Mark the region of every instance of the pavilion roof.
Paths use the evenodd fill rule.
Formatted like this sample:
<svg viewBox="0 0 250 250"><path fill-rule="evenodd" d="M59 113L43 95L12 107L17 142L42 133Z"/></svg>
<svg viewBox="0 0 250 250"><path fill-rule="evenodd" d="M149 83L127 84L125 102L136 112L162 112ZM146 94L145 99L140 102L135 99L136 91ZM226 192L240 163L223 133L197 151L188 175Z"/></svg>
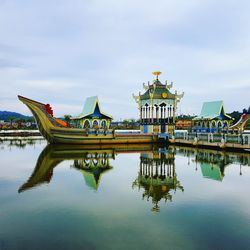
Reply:
<svg viewBox="0 0 250 250"><path fill-rule="evenodd" d="M101 111L100 105L99 101L98 96L91 96L93 97L88 97L85 101L85 103L82 112L78 115L74 117L70 118L73 119L80 119L88 116L94 113L96 108L96 106L98 106L100 113L105 116L111 119L113 119L113 117Z"/></svg>
<svg viewBox="0 0 250 250"><path fill-rule="evenodd" d="M150 85L148 90L143 94L140 97L141 100L145 100L150 99L150 93L152 93L152 98L155 99L160 99L164 98L162 96L163 92L165 95L166 93L167 99L175 99L175 95L170 92L167 88L166 85L156 85L155 89L153 86L154 85Z"/></svg>
<svg viewBox="0 0 250 250"><path fill-rule="evenodd" d="M225 116L230 119L233 119L228 115L226 114L224 110L224 106L223 101L212 101L210 102L204 102L202 107L200 115L194 118L194 120L203 119L213 119L217 117L220 117L221 114Z"/></svg>

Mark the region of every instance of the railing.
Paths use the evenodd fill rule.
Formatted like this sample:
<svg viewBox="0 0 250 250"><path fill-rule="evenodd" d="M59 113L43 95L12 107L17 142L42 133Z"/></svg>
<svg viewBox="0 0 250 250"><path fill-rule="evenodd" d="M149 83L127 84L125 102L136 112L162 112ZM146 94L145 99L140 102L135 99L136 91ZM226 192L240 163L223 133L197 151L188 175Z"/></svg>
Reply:
<svg viewBox="0 0 250 250"><path fill-rule="evenodd" d="M173 124L173 117L169 118L160 118L156 119L156 118L152 119L146 118L148 119L141 119L141 124L146 125L153 125L168 124Z"/></svg>
<svg viewBox="0 0 250 250"><path fill-rule="evenodd" d="M196 140L197 141L209 142L230 143L246 145L250 145L250 135L247 134L239 135L216 133L217 134L207 133L186 133L177 132L176 134L175 132L174 138L177 139L192 141Z"/></svg>

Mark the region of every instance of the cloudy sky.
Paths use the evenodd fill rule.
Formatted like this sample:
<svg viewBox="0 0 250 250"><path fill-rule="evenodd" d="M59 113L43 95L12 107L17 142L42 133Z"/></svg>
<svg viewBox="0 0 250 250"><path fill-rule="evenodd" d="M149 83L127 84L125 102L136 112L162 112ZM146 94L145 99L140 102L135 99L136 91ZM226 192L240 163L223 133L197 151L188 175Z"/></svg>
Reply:
<svg viewBox="0 0 250 250"><path fill-rule="evenodd" d="M17 0L0 0L0 110L10 110L30 114L27 108L17 100L16 96L20 94L52 105L57 116L79 113L82 109L85 98L92 95L98 95L104 111L113 115L115 119L138 117L137 107L131 95L143 90L142 83L153 80L152 71L162 70L161 81L173 81L176 90L185 92L185 96L179 106L179 113L199 113L203 101L224 100L226 111L240 110L249 106L250 90L250 1L210 0L156 0L152 1L132 0Z"/></svg>

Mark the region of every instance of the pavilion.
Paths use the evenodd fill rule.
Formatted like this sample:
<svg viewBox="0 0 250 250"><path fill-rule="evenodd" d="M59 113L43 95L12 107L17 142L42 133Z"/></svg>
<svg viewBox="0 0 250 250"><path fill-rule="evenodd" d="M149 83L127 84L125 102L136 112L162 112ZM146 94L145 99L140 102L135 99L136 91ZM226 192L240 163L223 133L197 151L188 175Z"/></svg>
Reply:
<svg viewBox="0 0 250 250"><path fill-rule="evenodd" d="M153 72L154 75L156 75L156 79L152 83L148 82L147 86L144 82L143 86L146 93L141 94L140 92L138 96L133 95L134 98L138 105L140 113L140 128L141 132L149 134L156 133L166 133L173 134L175 127L175 116L177 107L177 103L183 97L184 93L179 96L175 90L175 93L171 93L170 90L174 84L167 84L167 80L165 84L162 84L158 78L161 72Z"/></svg>
<svg viewBox="0 0 250 250"><path fill-rule="evenodd" d="M201 111L200 115L194 118L193 121L193 126L192 130L195 132L219 132L223 129L228 129L231 124L232 124L233 120L233 118L227 114L225 112L223 101L212 101L210 102L204 102Z"/></svg>
<svg viewBox="0 0 250 250"><path fill-rule="evenodd" d="M88 97L85 102L83 110L78 116L72 117L71 118L71 119L75 124L76 127L81 128L90 128L99 129L97 128L108 129L110 126L113 117L105 113L101 110L99 101L97 96L91 96L93 97Z"/></svg>

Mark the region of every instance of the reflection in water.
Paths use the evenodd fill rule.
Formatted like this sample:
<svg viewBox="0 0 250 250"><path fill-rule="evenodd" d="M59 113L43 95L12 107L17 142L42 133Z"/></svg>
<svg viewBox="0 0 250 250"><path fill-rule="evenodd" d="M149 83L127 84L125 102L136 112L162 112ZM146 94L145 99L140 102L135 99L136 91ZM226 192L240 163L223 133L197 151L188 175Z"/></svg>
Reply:
<svg viewBox="0 0 250 250"><path fill-rule="evenodd" d="M95 148L97 146L81 146L47 145L41 153L38 159L34 170L28 181L21 186L18 191L21 192L45 183L49 183L53 175L53 169L60 163L65 160L73 160L72 167L82 173L87 186L94 190L98 190L102 174L113 168L110 164L111 159L115 160L115 155L122 153L140 153L140 162L138 168L139 170L138 175L132 185L133 189L138 188L139 191L142 190L142 198L153 203L152 211L156 212L160 211L159 202L163 200L171 202L176 191L185 191L177 177L175 162L175 155L183 155L187 157L188 161L187 163L194 162L197 170L199 164L203 177L215 180L222 181L225 174L225 167L236 162L240 165L240 176L242 172L241 166L247 165L250 166L250 155L242 153L228 153L220 151L209 150L178 147L170 147L167 149L163 149L150 145L121 145L113 147L111 146Z"/></svg>
<svg viewBox="0 0 250 250"><path fill-rule="evenodd" d="M178 189L184 192L184 188L180 184L177 178L175 167L175 155L172 147L167 150L155 150L151 152L145 153L141 153L140 162L140 168L137 179L133 182L133 188L136 187L144 189L142 197L147 199L147 201L152 200L153 205L152 212L159 212L160 209L158 204L161 199L164 199L166 203L166 201L172 201L172 194L169 192L172 190L176 191Z"/></svg>
<svg viewBox="0 0 250 250"><path fill-rule="evenodd" d="M101 146L97 149L95 145L86 147L87 146L68 145L47 145L40 155L38 159L34 170L28 181L21 186L18 191L21 192L39 185L50 182L53 175L53 169L60 163L65 160L73 160L73 167L78 170L83 174L86 184L93 189L97 190L100 182L100 178L102 174L108 170L112 169L112 166L110 166L110 159L115 159L115 154L124 153L143 151L149 151L152 149L152 145L131 145Z"/></svg>
<svg viewBox="0 0 250 250"><path fill-rule="evenodd" d="M85 181L86 185L95 190L97 190L99 185L102 174L112 169L112 166L110 166L110 159L114 159L114 151L112 150L98 150L100 151L87 152L83 154L83 158L81 159L75 159L74 162L73 167L79 170L83 174Z"/></svg>
<svg viewBox="0 0 250 250"><path fill-rule="evenodd" d="M242 166L250 166L250 153L243 153L219 151L204 149L196 149L183 147L179 147L175 149L177 149L177 153L186 156L188 159L188 166L190 163L190 158L194 162L196 166L196 170L198 170L198 165L200 166L203 177L219 181L222 181L225 175L225 171L226 167L230 165L235 163L240 166L239 173L242 176Z"/></svg>
<svg viewBox="0 0 250 250"><path fill-rule="evenodd" d="M11 149L16 147L19 148L24 148L28 145L32 145L35 147L36 144L40 143L40 144L44 141L43 137L39 136L32 136L28 137L10 137L12 138L6 137L0 137L0 149L10 148L8 149L12 150Z"/></svg>

